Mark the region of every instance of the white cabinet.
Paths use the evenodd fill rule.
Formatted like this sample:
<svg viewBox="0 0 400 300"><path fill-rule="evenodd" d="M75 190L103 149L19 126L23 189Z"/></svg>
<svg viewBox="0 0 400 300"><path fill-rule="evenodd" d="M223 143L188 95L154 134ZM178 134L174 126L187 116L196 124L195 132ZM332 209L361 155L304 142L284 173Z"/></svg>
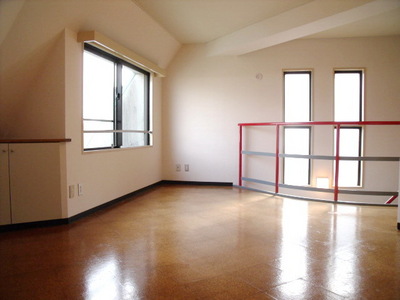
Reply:
<svg viewBox="0 0 400 300"><path fill-rule="evenodd" d="M62 218L61 197L62 191L60 163L60 143L10 143L8 144L0 144L0 225L21 223L57 219Z"/></svg>

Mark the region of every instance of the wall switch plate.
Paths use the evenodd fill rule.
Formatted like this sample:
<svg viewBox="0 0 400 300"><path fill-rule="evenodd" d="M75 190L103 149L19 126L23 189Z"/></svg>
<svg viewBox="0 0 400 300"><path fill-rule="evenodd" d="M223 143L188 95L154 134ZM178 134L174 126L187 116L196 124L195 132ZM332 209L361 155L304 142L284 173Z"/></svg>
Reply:
<svg viewBox="0 0 400 300"><path fill-rule="evenodd" d="M78 184L78 196L84 195L83 194L83 188L82 184Z"/></svg>
<svg viewBox="0 0 400 300"><path fill-rule="evenodd" d="M74 185L70 185L69 188L69 198L73 198L75 196Z"/></svg>
<svg viewBox="0 0 400 300"><path fill-rule="evenodd" d="M185 170L185 172L189 172L189 164L185 164L184 166Z"/></svg>

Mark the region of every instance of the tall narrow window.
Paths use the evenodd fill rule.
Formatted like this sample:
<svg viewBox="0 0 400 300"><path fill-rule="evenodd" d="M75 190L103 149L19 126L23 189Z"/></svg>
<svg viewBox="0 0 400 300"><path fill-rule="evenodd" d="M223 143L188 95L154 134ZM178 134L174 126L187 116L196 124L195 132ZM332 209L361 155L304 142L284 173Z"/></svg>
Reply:
<svg viewBox="0 0 400 300"><path fill-rule="evenodd" d="M363 72L360 70L335 71L334 98L334 121L363 121ZM361 156L362 152L362 144L363 128L360 126L341 126L339 145L339 152L340 156ZM342 161L339 162L339 186L354 187L361 186L362 169L362 165L361 161ZM335 130L335 138L336 136L336 128ZM334 148L336 152L336 144Z"/></svg>
<svg viewBox="0 0 400 300"><path fill-rule="evenodd" d="M284 72L284 118L285 122L306 122L311 120L311 71ZM295 154L310 155L310 142L311 128L308 126L286 126L284 129L284 154ZM303 158L294 158L286 157L284 160L284 183L295 185L310 185L310 160Z"/></svg>
<svg viewBox="0 0 400 300"><path fill-rule="evenodd" d="M84 57L83 109L84 150L134 147L150 145L151 141L149 99L150 74L143 70L120 59L89 45L85 44Z"/></svg>

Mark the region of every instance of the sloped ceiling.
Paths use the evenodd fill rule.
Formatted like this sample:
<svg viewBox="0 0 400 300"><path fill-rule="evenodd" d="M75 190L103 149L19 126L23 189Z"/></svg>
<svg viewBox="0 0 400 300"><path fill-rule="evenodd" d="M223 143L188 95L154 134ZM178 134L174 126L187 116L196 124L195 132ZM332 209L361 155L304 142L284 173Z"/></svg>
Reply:
<svg viewBox="0 0 400 300"><path fill-rule="evenodd" d="M136 3L177 38L182 44L201 43L205 43L228 34L245 27L280 14L284 12L313 1L311 0L293 0L289 1L275 0L132 0Z"/></svg>
<svg viewBox="0 0 400 300"><path fill-rule="evenodd" d="M200 43L208 43L210 55L239 55L254 51L281 43L300 38L364 37L371 36L400 35L400 0L272 0L132 0L174 36L183 44Z"/></svg>
<svg viewBox="0 0 400 300"><path fill-rule="evenodd" d="M22 8L24 3L25 3L25 0L2 1L1 0L0 1L0 46L1 45L6 36L13 24L18 14ZM3 11L7 11L7 14L1 13L1 12L5 12Z"/></svg>

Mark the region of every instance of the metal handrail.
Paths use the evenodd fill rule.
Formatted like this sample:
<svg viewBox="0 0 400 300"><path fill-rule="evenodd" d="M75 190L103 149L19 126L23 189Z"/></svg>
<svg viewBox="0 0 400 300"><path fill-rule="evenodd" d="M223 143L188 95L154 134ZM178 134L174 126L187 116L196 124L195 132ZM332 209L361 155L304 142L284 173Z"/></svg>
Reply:
<svg viewBox="0 0 400 300"><path fill-rule="evenodd" d="M87 133L139 133L150 134L154 133L152 131L144 130L85 130L82 132Z"/></svg>
<svg viewBox="0 0 400 300"><path fill-rule="evenodd" d="M332 160L335 162L334 185L333 191L334 195L334 201L338 201L338 196L339 192L364 194L369 193L373 195L379 194L381 192L373 191L369 192L363 191L358 191L339 190L339 186L338 182L339 178L339 160L346 160L373 161L400 161L400 157L365 157L361 156L357 157L341 157L339 152L340 148L340 130L342 126L344 127L354 125L360 126L373 125L400 125L400 121L363 121L359 122L351 121L312 121L308 122L269 122L247 123L239 123L239 178L238 182L240 187L243 187L243 180L252 181L247 178L243 177L243 155L246 154L271 156L275 156L275 183L269 182L264 184L275 185L275 194L279 194L279 187L286 187L295 188L295 186L284 185L279 183L279 165L279 157L290 157L314 159L319 159ZM280 127L285 126L311 126L314 125L328 125L335 126L336 130L335 156L310 155L290 154L284 154L280 153ZM276 141L276 148L275 153L264 152L246 151L243 150L243 127L252 127L254 126L274 126L276 130L275 143ZM384 204L391 204L398 196L398 192L383 192L383 194L393 196ZM321 189L312 187L308 190L316 190L326 192L332 191L332 189Z"/></svg>

